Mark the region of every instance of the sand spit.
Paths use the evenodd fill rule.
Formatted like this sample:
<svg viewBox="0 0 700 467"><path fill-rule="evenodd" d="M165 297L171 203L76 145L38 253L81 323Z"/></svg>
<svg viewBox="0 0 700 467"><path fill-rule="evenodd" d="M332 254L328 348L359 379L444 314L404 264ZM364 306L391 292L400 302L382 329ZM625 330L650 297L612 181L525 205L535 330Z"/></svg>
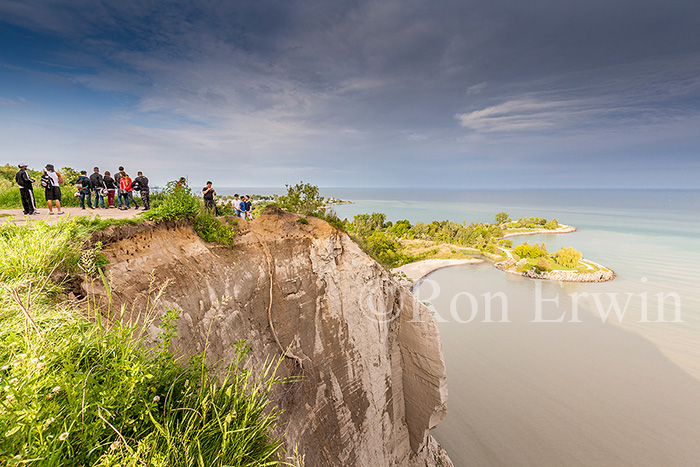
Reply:
<svg viewBox="0 0 700 467"><path fill-rule="evenodd" d="M392 272L400 281L404 285L410 286L416 283L434 271L447 267L454 266L476 264L483 263L484 260L473 258L467 259L427 259L407 264L392 270Z"/></svg>

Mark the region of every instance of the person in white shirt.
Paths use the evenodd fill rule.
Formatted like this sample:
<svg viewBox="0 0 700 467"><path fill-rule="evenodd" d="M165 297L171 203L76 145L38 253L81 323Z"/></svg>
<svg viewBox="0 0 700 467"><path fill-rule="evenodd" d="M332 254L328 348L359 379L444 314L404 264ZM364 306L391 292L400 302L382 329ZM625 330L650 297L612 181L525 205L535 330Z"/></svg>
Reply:
<svg viewBox="0 0 700 467"><path fill-rule="evenodd" d="M235 215L238 217L244 217L245 213L244 210L241 205L242 201L239 199L239 195L238 194L234 194L233 207L235 211Z"/></svg>
<svg viewBox="0 0 700 467"><path fill-rule="evenodd" d="M50 181L50 186L44 186L45 190L45 197L47 201L47 205L49 210L49 215L54 215L52 201L55 201L58 216L64 214L61 210L61 206L60 202L61 198L61 192L59 184L63 182L61 174L55 171L53 164L47 164L45 168L46 170L45 175Z"/></svg>

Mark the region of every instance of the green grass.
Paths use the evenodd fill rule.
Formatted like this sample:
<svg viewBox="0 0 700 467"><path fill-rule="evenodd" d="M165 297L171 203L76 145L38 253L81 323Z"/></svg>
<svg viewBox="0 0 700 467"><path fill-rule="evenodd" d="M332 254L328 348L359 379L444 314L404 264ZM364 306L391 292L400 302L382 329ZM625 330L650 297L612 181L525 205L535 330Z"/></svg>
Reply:
<svg viewBox="0 0 700 467"><path fill-rule="evenodd" d="M148 319L138 327L120 320L121 313L112 311L108 321L93 307L57 301L62 285L54 280L64 274L97 270L101 257L85 243L89 234L102 221L86 222L76 219L63 219L53 226L40 221L20 228L11 223L0 227L0 465L25 466L248 466L281 465L280 441L269 434L279 413L267 404L269 391L278 380L274 373L280 361L270 362L258 369L256 378L243 367L248 350L244 343L239 343L237 357L218 371L205 365L205 354L185 362L176 360L171 352L177 323L177 312L171 309L160 321L160 346L149 347L143 337L145 327L154 322ZM152 309L142 312L154 318Z"/></svg>

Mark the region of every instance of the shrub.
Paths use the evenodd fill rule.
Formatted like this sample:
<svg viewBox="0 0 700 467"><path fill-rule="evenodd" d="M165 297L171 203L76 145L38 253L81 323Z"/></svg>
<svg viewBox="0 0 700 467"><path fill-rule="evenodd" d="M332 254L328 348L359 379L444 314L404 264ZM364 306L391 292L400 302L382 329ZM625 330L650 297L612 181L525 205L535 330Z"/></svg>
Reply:
<svg viewBox="0 0 700 467"><path fill-rule="evenodd" d="M550 261L546 258L542 256L535 267L536 272L541 273L539 272L544 272L552 270L551 269L551 265Z"/></svg>
<svg viewBox="0 0 700 467"><path fill-rule="evenodd" d="M181 181L170 181L159 195L155 197L156 202L152 206L150 210L146 211L142 216L147 219L158 222L179 219L188 219L193 220L200 211L200 208L203 204L201 199L195 196L187 185Z"/></svg>
<svg viewBox="0 0 700 467"><path fill-rule="evenodd" d="M495 215L495 223L496 225L500 225L511 221L511 219L509 215L505 212L500 212Z"/></svg>
<svg viewBox="0 0 700 467"><path fill-rule="evenodd" d="M222 222L211 210L200 206L196 215L192 221L195 232L204 240L210 242L216 242L222 244L231 246L234 242L234 238L237 234L236 226L238 222L237 218L229 221L230 217L226 216L226 222Z"/></svg>
<svg viewBox="0 0 700 467"><path fill-rule="evenodd" d="M285 210L303 215L309 215L318 217L323 215L325 210L325 202L324 198L320 196L318 187L307 183L301 182L293 186L285 185L287 189L287 194L277 198L277 203L280 208Z"/></svg>

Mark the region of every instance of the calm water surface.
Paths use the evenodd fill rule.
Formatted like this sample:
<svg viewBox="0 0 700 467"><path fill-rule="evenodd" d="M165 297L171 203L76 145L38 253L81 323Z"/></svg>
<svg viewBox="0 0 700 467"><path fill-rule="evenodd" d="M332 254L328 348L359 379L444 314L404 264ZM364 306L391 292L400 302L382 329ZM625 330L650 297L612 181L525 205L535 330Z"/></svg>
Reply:
<svg viewBox="0 0 700 467"><path fill-rule="evenodd" d="M550 253L565 245L581 250L585 257L614 269L617 279L601 284L555 283L522 278L497 271L490 264L442 269L429 276L415 291L431 304L440 321L450 394L447 418L434 433L458 465L700 465L700 453L686 433L700 428L700 322L700 191L622 190L461 191L453 190L335 190L323 194L353 200L355 204L334 207L341 218L369 212L385 212L389 220L409 219L412 223L436 220L491 222L496 212L506 211L514 218L531 216L553 218L578 228L577 233L515 237L514 242L545 243ZM492 303L497 322L505 311L508 322L484 323L487 296L502 293ZM564 322L531 323L559 319Z"/></svg>

